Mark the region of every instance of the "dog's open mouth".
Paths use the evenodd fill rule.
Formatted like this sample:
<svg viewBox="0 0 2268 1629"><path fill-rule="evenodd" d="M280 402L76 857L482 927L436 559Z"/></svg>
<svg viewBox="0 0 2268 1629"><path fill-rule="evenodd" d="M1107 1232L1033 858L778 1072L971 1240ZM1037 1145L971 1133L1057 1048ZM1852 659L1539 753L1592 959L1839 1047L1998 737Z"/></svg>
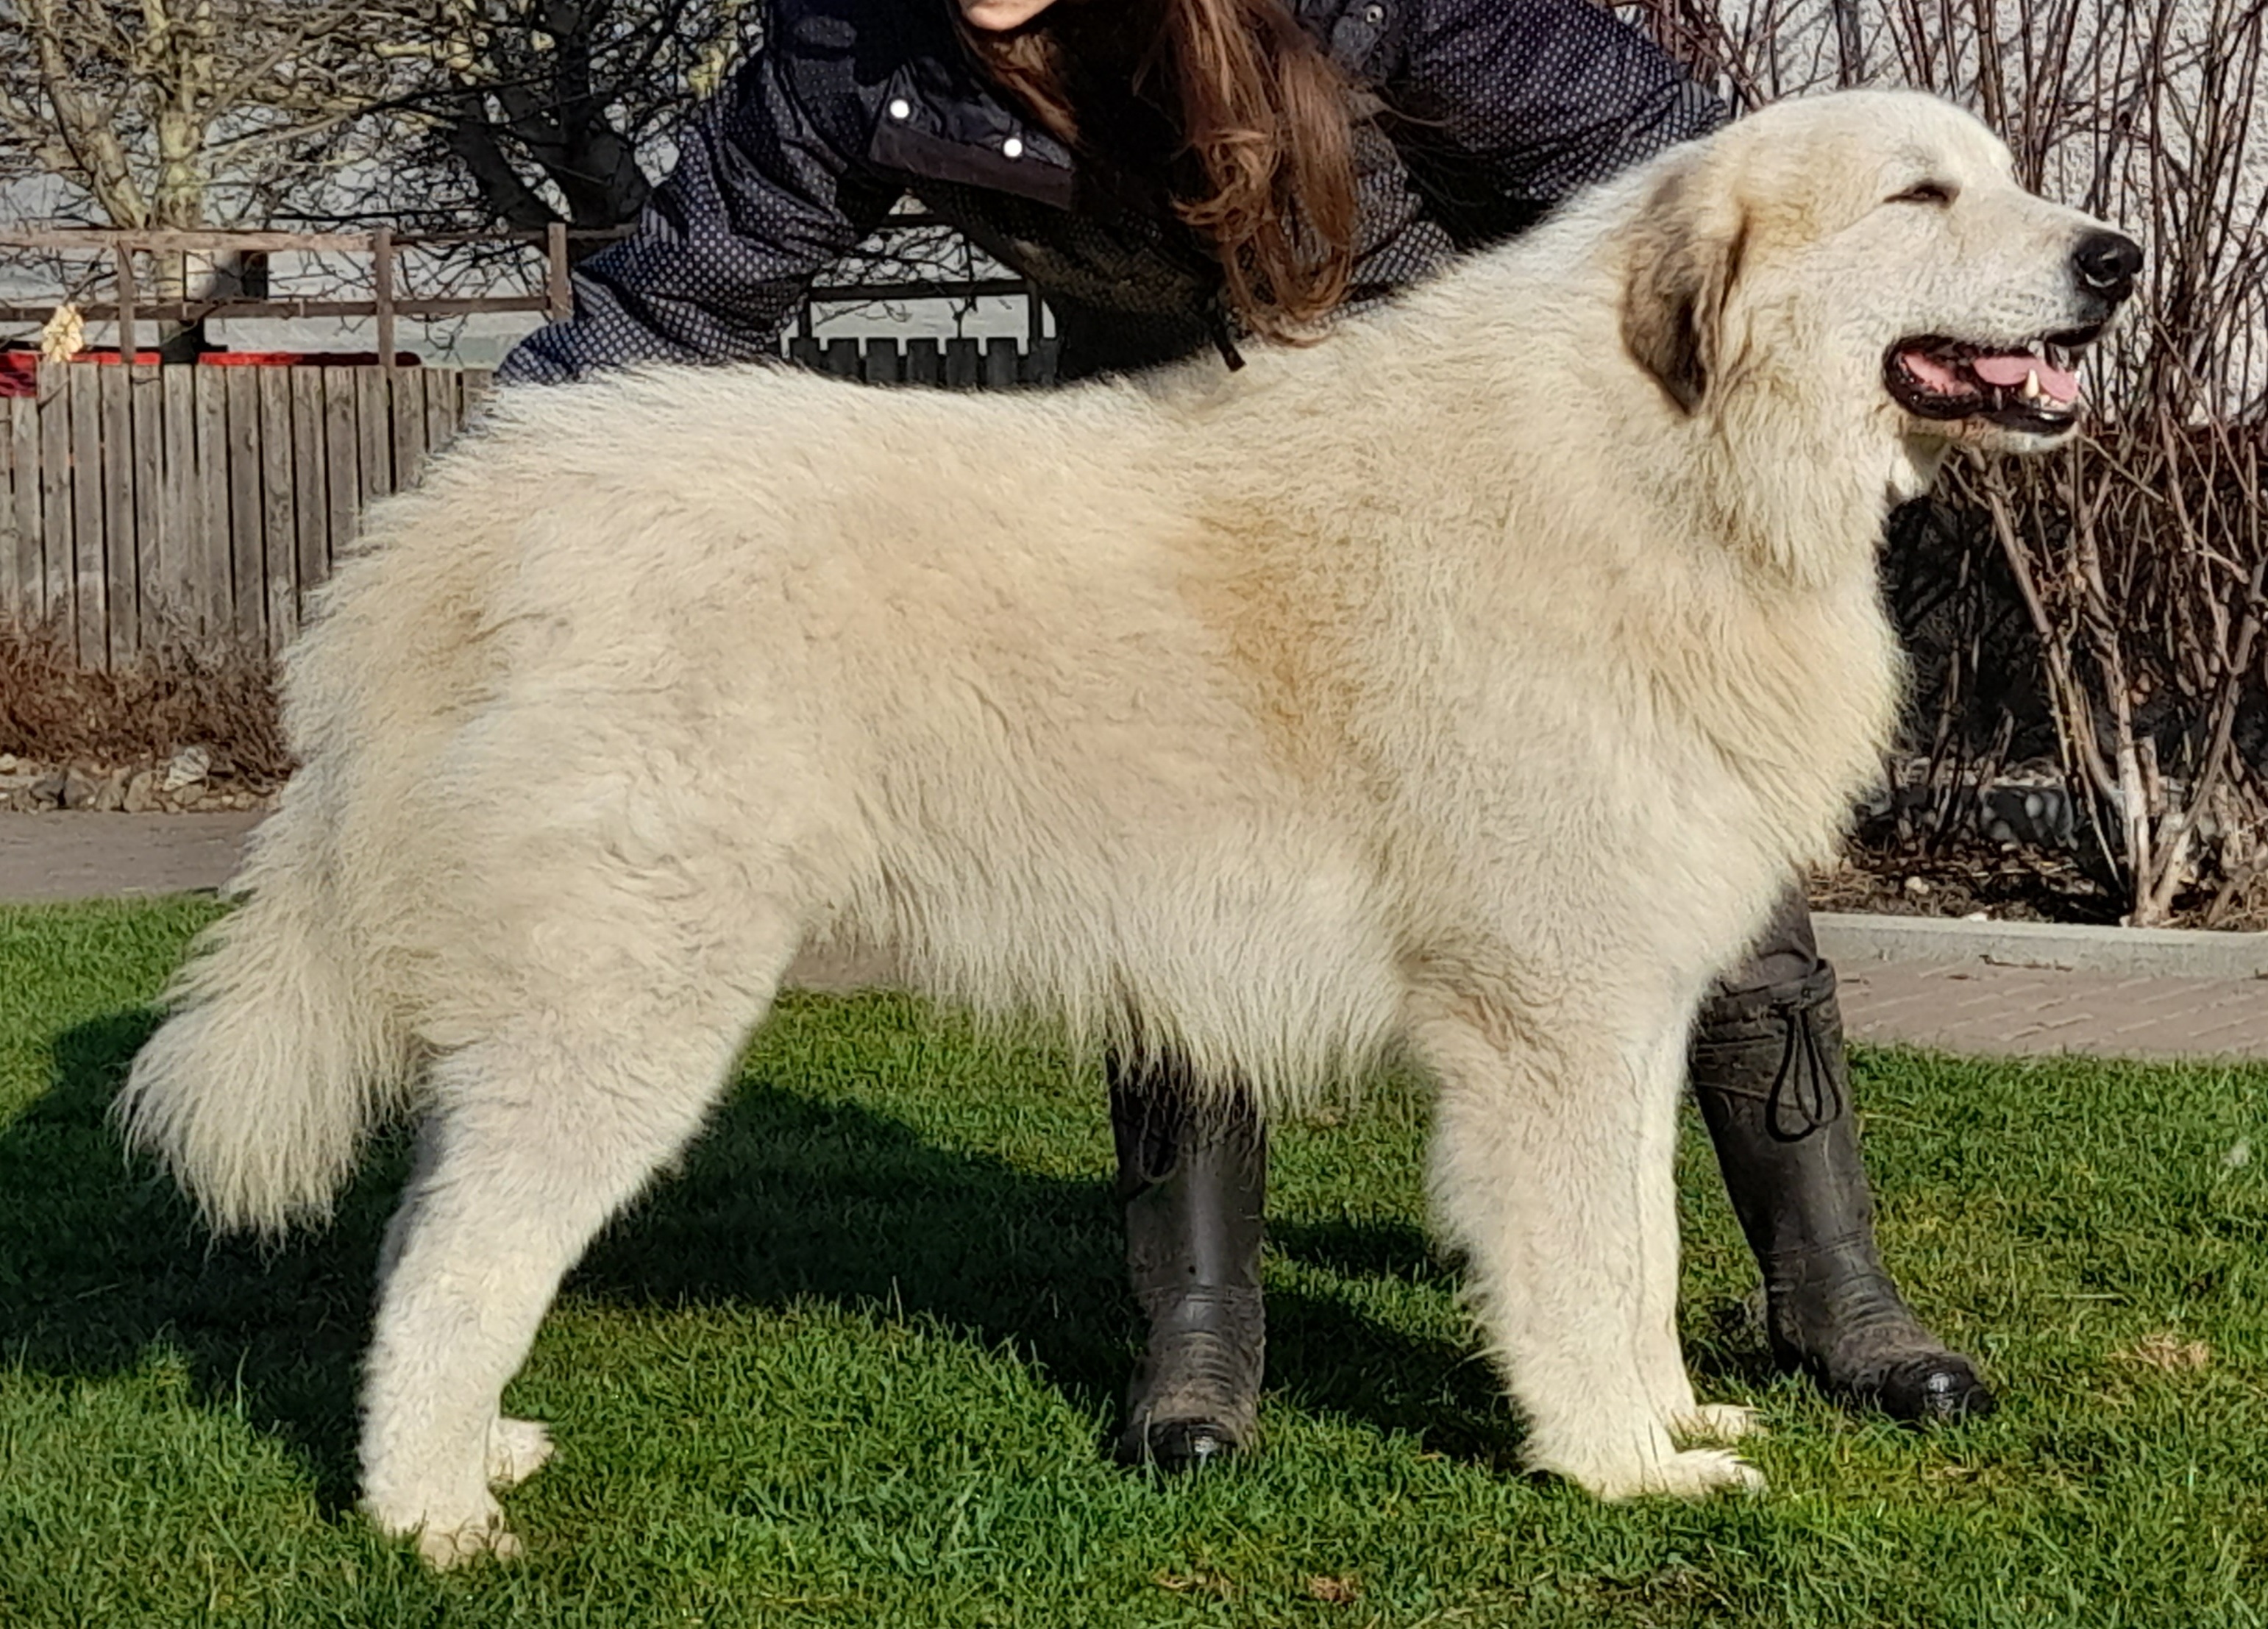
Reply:
<svg viewBox="0 0 2268 1629"><path fill-rule="evenodd" d="M2007 428L2050 434L2066 430L2077 421L2081 387L2076 371L2085 349L2102 331L2096 327L2038 336L2018 349L1999 348L1936 335L1903 340L1891 348L1885 358L1885 381L1891 394L1909 413L1934 421L1980 417Z"/></svg>

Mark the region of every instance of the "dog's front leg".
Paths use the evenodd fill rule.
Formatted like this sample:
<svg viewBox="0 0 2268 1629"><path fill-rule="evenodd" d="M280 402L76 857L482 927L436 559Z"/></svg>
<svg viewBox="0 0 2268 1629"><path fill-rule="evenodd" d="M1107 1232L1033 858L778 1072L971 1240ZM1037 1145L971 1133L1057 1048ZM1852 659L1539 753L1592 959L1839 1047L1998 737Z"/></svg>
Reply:
<svg viewBox="0 0 2268 1629"><path fill-rule="evenodd" d="M1435 1213L1447 1237L1466 1254L1476 1312L1512 1392L1528 1417L1528 1460L1610 1499L1652 1493L1694 1496L1722 1487L1760 1487L1759 1474L1723 1448L1680 1448L1678 1434L1732 1434L1743 1423L1737 1411L1697 1409L1674 1330L1677 1260L1674 1176L1675 1117L1683 1063L1669 1014L1634 1001L1624 1013L1510 1014L1469 993L1437 992L1413 999L1413 1037L1440 1082L1430 1180Z"/></svg>

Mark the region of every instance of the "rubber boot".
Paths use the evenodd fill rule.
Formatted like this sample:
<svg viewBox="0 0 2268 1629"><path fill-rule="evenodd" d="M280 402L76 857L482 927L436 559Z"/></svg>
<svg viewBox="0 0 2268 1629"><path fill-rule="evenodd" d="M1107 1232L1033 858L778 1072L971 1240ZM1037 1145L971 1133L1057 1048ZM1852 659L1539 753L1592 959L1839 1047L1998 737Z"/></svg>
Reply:
<svg viewBox="0 0 2268 1629"><path fill-rule="evenodd" d="M1266 1154L1265 1133L1248 1100L1238 1094L1216 1102L1197 1102L1185 1067L1168 1063L1133 1072L1112 1064L1111 1105L1131 1286L1147 1323L1146 1347L1129 1388L1126 1422L1116 1450L1122 1462L1173 1474L1217 1461L1254 1444L1264 1358L1264 1315L1260 1280Z"/></svg>
<svg viewBox="0 0 2268 1629"><path fill-rule="evenodd" d="M1908 1309L1880 1259L1874 1235L1874 1209L1857 1133L1833 969L1818 956L1807 906L1797 892L1784 903L1756 958L1719 987L1702 1013L1690 1052L1690 1079L1736 1213L1762 1271L1771 1349L1782 1367L1806 1371L1837 1400L1914 1422L1983 1415L1997 1405L1970 1359L1946 1349Z"/></svg>

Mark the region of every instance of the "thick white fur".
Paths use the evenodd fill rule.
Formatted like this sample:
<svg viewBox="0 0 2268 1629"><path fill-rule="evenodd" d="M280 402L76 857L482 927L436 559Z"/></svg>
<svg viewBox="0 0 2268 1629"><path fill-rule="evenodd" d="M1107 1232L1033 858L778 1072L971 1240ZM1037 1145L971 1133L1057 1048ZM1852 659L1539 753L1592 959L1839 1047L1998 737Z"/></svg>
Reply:
<svg viewBox="0 0 2268 1629"><path fill-rule="evenodd" d="M506 394L414 492L385 502L287 666L289 729L304 763L239 879L246 900L188 967L122 1098L127 1120L224 1225L274 1228L322 1210L373 1121L406 1105L426 1112L419 1167L391 1230L364 1404L366 1507L438 1562L511 1544L492 1493L549 1452L540 1429L497 1412L559 1280L600 1226L695 1133L800 946L831 938L887 947L930 989L991 1006L1059 1013L1086 1036L1163 1039L1279 1103L1402 1036L1440 1080L1432 1190L1442 1227L1467 1256L1484 1334L1530 1421L1533 1460L1608 1496L1754 1482L1736 1458L1672 1438L1738 1425L1736 1412L1697 1409L1674 1334L1673 1121L1689 1019L1800 861L1828 853L1891 727L1899 674L1872 565L1888 504L1926 487L1950 438L2014 438L1907 418L1881 384L1885 347L1918 332L2015 339L2073 323L2068 254L2085 218L2021 193L1994 137L1940 102L1857 93L1773 107L1584 198L1549 225L1315 345L1132 384L988 399L869 390L770 369L666 370ZM1950 209L1884 200L1931 175L1962 188Z"/></svg>

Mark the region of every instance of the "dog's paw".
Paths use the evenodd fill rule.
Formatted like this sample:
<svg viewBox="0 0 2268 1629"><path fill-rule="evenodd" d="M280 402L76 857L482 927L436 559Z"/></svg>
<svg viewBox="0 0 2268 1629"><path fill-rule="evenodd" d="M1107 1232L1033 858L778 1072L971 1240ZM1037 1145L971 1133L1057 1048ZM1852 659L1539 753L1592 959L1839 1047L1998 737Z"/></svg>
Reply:
<svg viewBox="0 0 2268 1629"><path fill-rule="evenodd" d="M1731 1452L1719 1448L1682 1449L1594 1479L1583 1478L1585 1486L1601 1498L1611 1500L1644 1496L1661 1496L1697 1499L1722 1491L1757 1492L1766 1485L1761 1473Z"/></svg>
<svg viewBox="0 0 2268 1629"><path fill-rule="evenodd" d="M1723 1490L1756 1491L1765 1485L1761 1474L1726 1448L1676 1448L1667 1432L1657 1426L1629 1444L1593 1443L1591 1452L1539 1456L1532 1468L1564 1477L1601 1499L1613 1500L1647 1496L1698 1498Z"/></svg>
<svg viewBox="0 0 2268 1629"><path fill-rule="evenodd" d="M546 1426L541 1422L499 1416L491 1425L488 1438L485 1466L487 1481L491 1488L500 1490L516 1486L548 1462L556 1450Z"/></svg>
<svg viewBox="0 0 2268 1629"><path fill-rule="evenodd" d="M460 1514L423 1511L413 1514L394 1513L366 1502L364 1511L381 1532L393 1538L413 1537L420 1558L435 1571L446 1570L484 1557L503 1560L516 1559L523 1551L519 1541L506 1527L502 1508L493 1499L485 1499L479 1506Z"/></svg>
<svg viewBox="0 0 2268 1629"><path fill-rule="evenodd" d="M1742 1405L1727 1404L1697 1404L1673 1416L1668 1422L1671 1434L1679 1440L1727 1444L1749 1436L1763 1434L1766 1427L1756 1410Z"/></svg>
<svg viewBox="0 0 2268 1629"><path fill-rule="evenodd" d="M483 1558L501 1561L517 1560L523 1552L520 1540L504 1526L500 1509L492 1520L466 1524L446 1529L427 1522L417 1535L417 1549L422 1559L435 1571L445 1571Z"/></svg>

